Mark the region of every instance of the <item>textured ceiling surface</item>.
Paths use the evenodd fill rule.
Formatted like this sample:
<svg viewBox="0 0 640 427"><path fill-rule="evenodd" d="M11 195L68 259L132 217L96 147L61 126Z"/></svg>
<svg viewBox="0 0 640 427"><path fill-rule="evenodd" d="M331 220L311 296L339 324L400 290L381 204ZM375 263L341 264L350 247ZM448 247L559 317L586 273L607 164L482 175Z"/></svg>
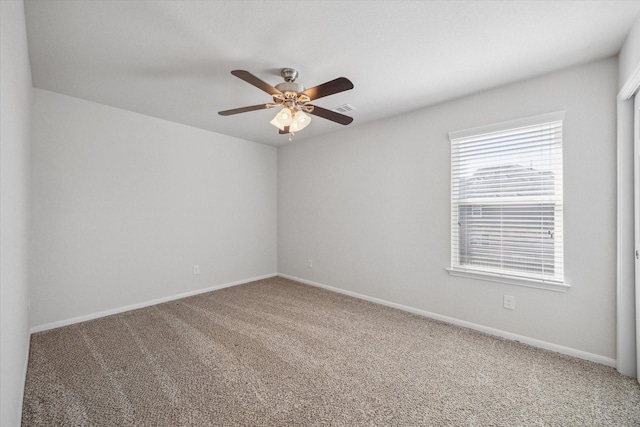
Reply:
<svg viewBox="0 0 640 427"><path fill-rule="evenodd" d="M339 1L56 1L26 0L25 7L33 86L48 90L232 136L277 146L289 141L269 123L276 110L261 110L222 118L217 111L269 102L271 96L229 74L234 69L245 69L274 86L282 81L279 69L292 66L300 72L299 82L308 88L344 75L355 84L355 89L318 100L314 103L329 110L346 103L355 106L353 126L387 117L479 91L617 54L640 8L640 1ZM343 126L314 116L311 125L294 136L294 141L341 130Z"/></svg>

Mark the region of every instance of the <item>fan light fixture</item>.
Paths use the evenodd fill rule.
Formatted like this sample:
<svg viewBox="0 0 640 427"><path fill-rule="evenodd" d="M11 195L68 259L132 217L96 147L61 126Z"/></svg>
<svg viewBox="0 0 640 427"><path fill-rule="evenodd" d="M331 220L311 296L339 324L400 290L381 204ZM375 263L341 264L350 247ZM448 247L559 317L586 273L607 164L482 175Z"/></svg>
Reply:
<svg viewBox="0 0 640 427"><path fill-rule="evenodd" d="M290 134L301 130L308 126L311 121L311 118L301 110L297 111L284 106L281 111L277 113L273 120L270 123L281 131L285 132L287 127Z"/></svg>

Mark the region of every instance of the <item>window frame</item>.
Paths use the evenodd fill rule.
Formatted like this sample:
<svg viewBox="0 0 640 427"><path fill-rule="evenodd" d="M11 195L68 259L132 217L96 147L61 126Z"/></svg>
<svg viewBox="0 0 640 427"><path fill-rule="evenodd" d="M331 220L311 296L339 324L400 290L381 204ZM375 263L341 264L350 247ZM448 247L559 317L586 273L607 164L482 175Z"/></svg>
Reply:
<svg viewBox="0 0 640 427"><path fill-rule="evenodd" d="M455 276L497 282L562 292L568 290L571 286L565 281L564 270L561 277L544 277L529 273L524 270L511 272L507 270L495 268L488 268L486 272L482 267L466 266L456 262L459 256L455 252L458 248L458 243L453 240L459 238L459 233L453 228L454 209L460 205L455 202L454 190L456 177L453 169L455 160L453 151L454 141L490 133L514 131L520 128L541 125L554 122L561 122L562 132L560 148L562 154L564 141L562 139L564 135L564 111L550 113L534 116L451 132L448 135L452 150L452 156L450 160L451 181L450 218L451 223L450 236L451 251L450 256L450 266L446 269L451 276ZM554 242L554 257L562 263L564 258L563 249L564 235L560 243ZM560 200L560 216L558 220L554 215L554 227L559 222L561 230L564 220L563 215L564 195ZM531 200L523 199L524 203L533 201ZM560 169L565 169L561 162Z"/></svg>

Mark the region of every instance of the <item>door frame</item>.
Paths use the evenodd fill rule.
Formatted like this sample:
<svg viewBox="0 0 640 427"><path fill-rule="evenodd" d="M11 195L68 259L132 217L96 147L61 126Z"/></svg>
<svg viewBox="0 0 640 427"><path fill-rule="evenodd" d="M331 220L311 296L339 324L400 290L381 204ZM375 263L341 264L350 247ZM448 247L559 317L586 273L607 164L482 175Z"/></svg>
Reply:
<svg viewBox="0 0 640 427"><path fill-rule="evenodd" d="M617 232L617 279L616 332L616 367L621 374L636 378L640 372L638 368L638 356L640 351L636 351L637 343L640 343L640 339L636 339L636 293L640 297L640 289L636 292L635 279L635 243L634 172L635 168L634 143L634 95L640 87L640 63L634 72L621 89L617 97Z"/></svg>
<svg viewBox="0 0 640 427"><path fill-rule="evenodd" d="M634 282L635 294L635 321L636 343L636 378L640 368L640 273L640 96L636 90L633 100L634 140L634 234L635 278Z"/></svg>

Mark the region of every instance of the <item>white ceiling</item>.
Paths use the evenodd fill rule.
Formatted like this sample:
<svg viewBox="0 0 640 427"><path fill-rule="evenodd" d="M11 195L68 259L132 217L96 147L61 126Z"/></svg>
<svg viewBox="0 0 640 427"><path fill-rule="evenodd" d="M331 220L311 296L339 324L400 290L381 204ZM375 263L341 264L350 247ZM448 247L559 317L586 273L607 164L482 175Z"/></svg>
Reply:
<svg viewBox="0 0 640 427"><path fill-rule="evenodd" d="M640 1L254 1L25 1L29 52L34 86L64 94L216 132L276 146L289 142L269 123L276 110L261 110L222 118L217 111L269 102L270 95L229 74L234 69L245 69L272 85L282 82L279 72L284 66L299 69L298 81L308 88L344 75L355 84L355 89L318 100L314 103L329 110L347 102L355 107L351 127L485 89L617 54L640 8ZM311 125L294 136L294 141L340 130L343 126L314 116Z"/></svg>

